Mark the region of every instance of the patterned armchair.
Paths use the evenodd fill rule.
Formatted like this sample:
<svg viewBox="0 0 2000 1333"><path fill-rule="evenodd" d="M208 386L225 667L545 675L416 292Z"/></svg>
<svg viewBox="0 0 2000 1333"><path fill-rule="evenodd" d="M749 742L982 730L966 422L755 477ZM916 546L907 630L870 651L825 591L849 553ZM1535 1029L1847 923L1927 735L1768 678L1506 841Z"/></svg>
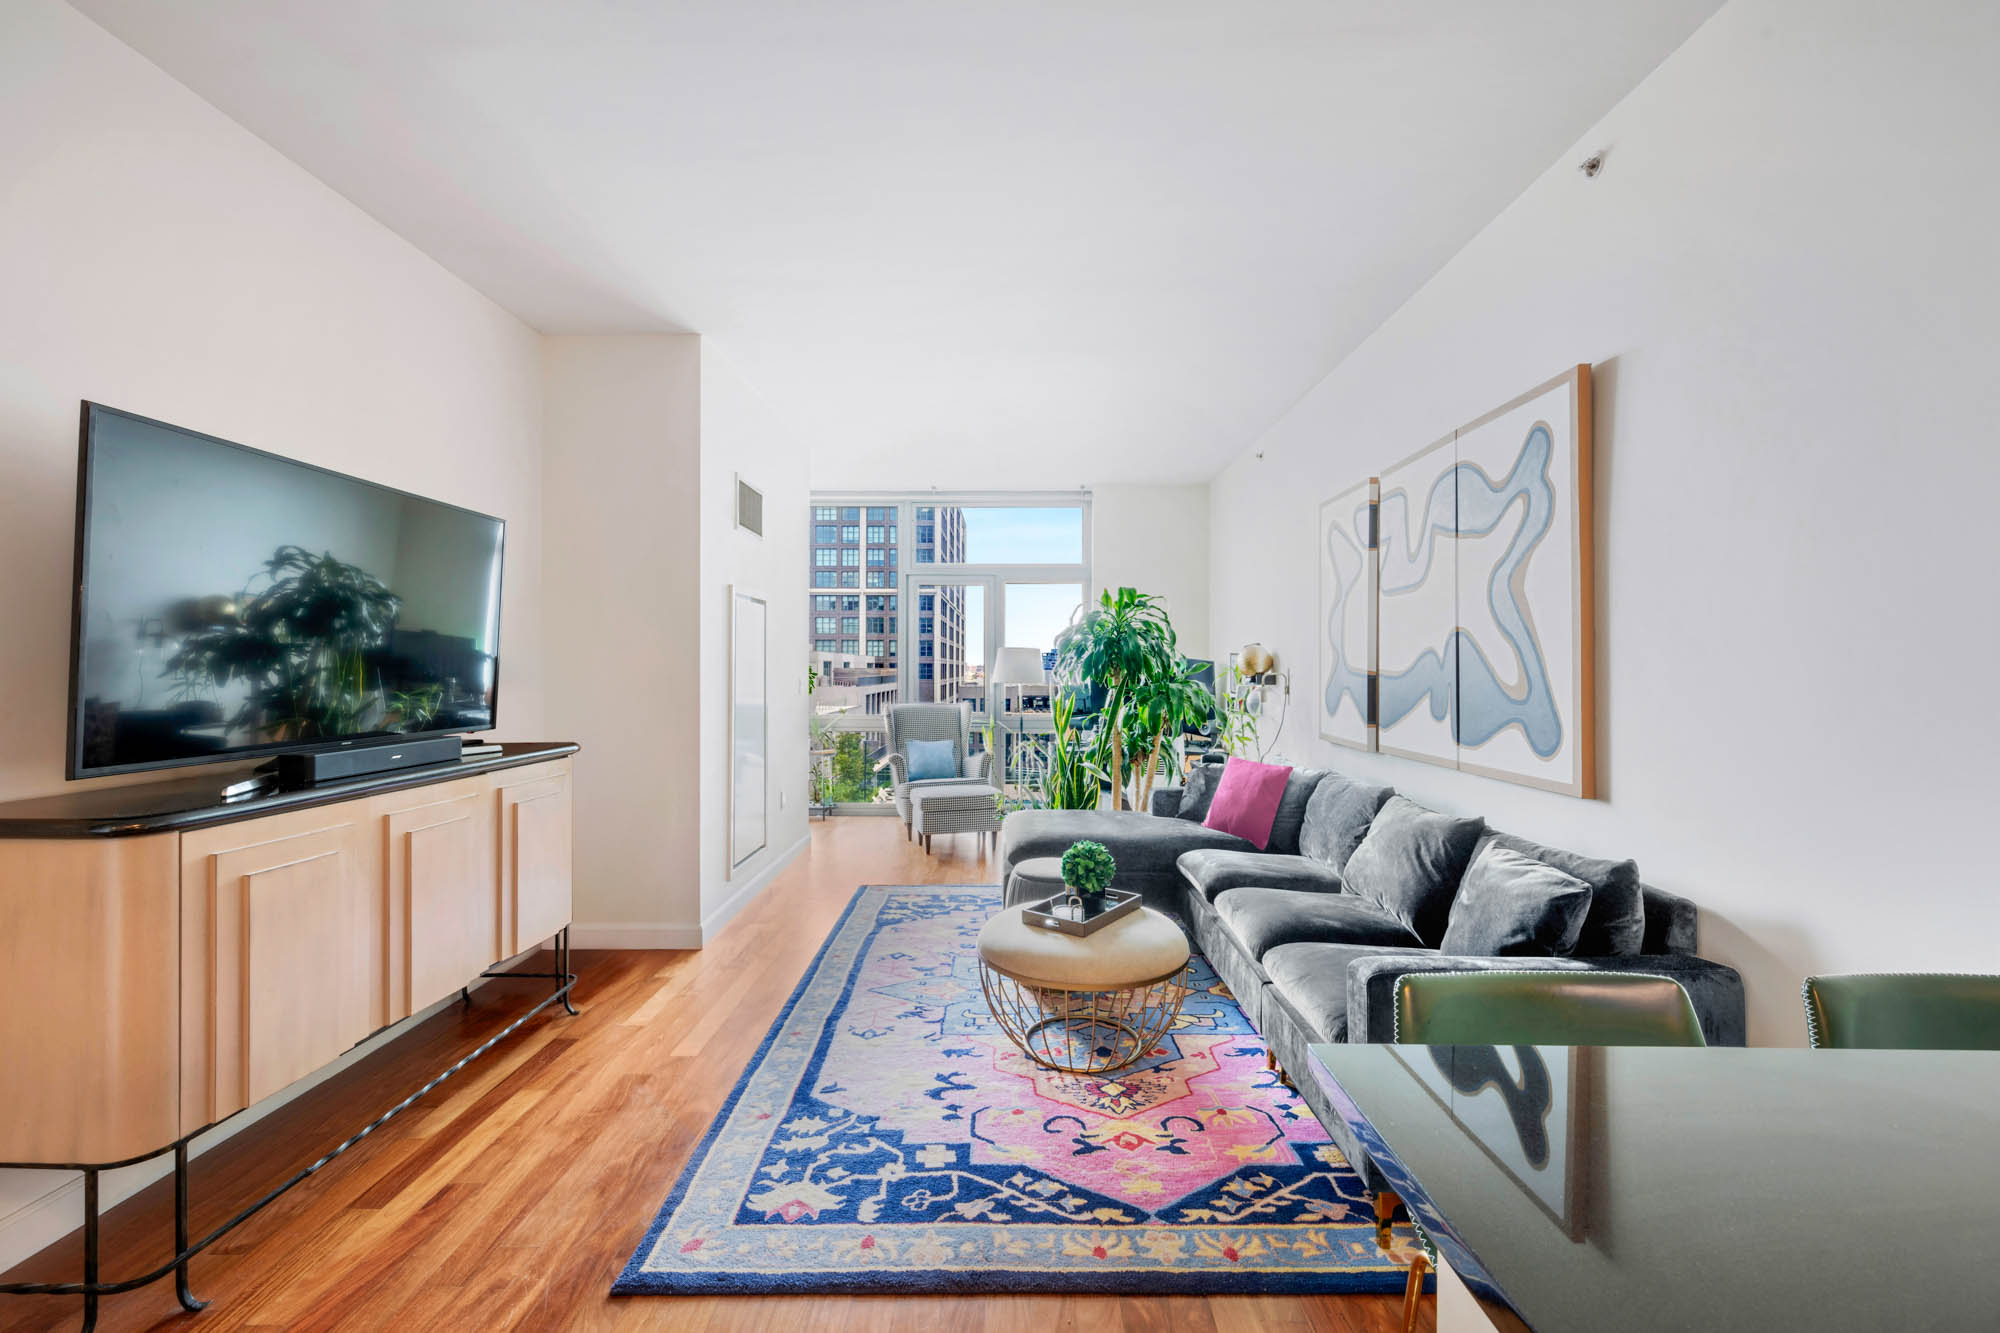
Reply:
<svg viewBox="0 0 2000 1333"><path fill-rule="evenodd" d="M892 706L887 713L888 743L894 805L909 837L912 818L911 788L927 788L971 780L991 782L991 754L970 755L970 709L965 703L919 703ZM934 780L912 784L909 780L906 747L911 740L952 740L959 778Z"/></svg>

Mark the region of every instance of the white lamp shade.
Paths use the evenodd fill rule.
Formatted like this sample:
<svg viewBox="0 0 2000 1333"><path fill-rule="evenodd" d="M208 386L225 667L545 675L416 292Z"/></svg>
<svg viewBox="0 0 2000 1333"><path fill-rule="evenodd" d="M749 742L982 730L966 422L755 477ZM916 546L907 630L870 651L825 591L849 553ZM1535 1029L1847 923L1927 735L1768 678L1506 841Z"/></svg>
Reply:
<svg viewBox="0 0 2000 1333"><path fill-rule="evenodd" d="M1043 665L1043 653L1040 649L1021 647L1004 647L999 649L995 659L991 683L998 686L1044 684L1047 680L1047 673Z"/></svg>

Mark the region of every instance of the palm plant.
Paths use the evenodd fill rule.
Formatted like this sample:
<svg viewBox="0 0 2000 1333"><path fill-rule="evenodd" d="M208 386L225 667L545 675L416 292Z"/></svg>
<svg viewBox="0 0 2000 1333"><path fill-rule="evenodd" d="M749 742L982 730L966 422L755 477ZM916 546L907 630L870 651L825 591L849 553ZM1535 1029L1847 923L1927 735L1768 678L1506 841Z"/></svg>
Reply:
<svg viewBox="0 0 2000 1333"><path fill-rule="evenodd" d="M1094 684L1106 691L1102 723L1098 732L1098 759L1109 775L1115 803L1123 803L1124 768L1127 757L1126 713L1139 689L1149 680L1171 674L1178 664L1177 637L1164 609L1155 598L1123 586L1114 593L1106 589L1098 605L1083 614L1057 637L1056 680L1073 687Z"/></svg>
<svg viewBox="0 0 2000 1333"><path fill-rule="evenodd" d="M1216 720L1219 711L1215 694L1186 659L1177 658L1167 671L1146 677L1131 690L1125 717L1124 747L1135 759L1134 778L1136 808L1147 809L1164 747L1170 759L1172 743L1187 731L1201 729Z"/></svg>

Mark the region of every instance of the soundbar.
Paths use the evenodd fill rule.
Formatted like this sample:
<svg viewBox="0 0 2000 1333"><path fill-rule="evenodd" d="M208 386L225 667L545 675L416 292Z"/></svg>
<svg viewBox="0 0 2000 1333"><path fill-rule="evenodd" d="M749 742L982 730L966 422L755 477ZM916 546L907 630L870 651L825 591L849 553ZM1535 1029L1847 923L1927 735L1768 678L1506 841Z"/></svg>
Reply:
<svg viewBox="0 0 2000 1333"><path fill-rule="evenodd" d="M338 749L282 754L278 757L278 784L282 790L296 790L330 782L408 768L460 761L463 743L459 735L413 739L400 742L343 745Z"/></svg>

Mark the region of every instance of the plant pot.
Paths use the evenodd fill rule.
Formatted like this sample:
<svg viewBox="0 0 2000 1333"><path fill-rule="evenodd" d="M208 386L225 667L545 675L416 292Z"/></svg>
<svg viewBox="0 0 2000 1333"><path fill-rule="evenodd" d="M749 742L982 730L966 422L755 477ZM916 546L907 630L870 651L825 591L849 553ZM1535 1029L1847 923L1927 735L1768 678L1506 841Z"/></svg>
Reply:
<svg viewBox="0 0 2000 1333"><path fill-rule="evenodd" d="M1102 912L1106 905L1106 894L1105 890L1086 891L1067 885L1071 893L1079 897L1085 916L1094 916Z"/></svg>

